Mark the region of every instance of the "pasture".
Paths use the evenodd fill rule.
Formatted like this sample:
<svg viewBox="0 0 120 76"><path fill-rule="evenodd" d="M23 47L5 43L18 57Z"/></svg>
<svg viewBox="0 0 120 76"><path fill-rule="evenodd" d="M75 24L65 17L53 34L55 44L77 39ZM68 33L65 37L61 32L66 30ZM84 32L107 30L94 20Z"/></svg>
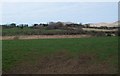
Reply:
<svg viewBox="0 0 120 76"><path fill-rule="evenodd" d="M45 73L52 74L67 74L73 73L78 74L112 74L117 73L118 65L118 38L116 37L92 37L90 38L75 38L51 39L36 39L18 40L3 40L2 43L2 61L3 73L18 74L47 74Z"/></svg>
<svg viewBox="0 0 120 76"><path fill-rule="evenodd" d="M68 30L64 29L47 29L43 28L39 29L35 29L28 27L30 28L25 27L27 28L19 29L21 28L17 28L3 29L2 31L2 35L5 36L12 36L25 35L68 35L66 34L70 35L73 34L71 35L76 34L81 34L80 30L71 30L73 31L66 29Z"/></svg>

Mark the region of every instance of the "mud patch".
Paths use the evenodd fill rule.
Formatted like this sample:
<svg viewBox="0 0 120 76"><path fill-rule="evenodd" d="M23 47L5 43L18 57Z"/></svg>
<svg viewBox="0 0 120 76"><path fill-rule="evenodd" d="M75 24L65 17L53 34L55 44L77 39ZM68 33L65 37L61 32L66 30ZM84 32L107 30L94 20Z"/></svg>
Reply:
<svg viewBox="0 0 120 76"><path fill-rule="evenodd" d="M49 55L42 57L38 57L33 61L35 62L27 61L28 60L24 61L23 61L18 64L9 71L4 73L11 74L112 74L116 73L116 68L109 65L110 64L106 61L100 62L96 62L97 58L97 56L96 55L88 54L81 54L77 57L72 56L69 52L65 52L63 51L59 52Z"/></svg>

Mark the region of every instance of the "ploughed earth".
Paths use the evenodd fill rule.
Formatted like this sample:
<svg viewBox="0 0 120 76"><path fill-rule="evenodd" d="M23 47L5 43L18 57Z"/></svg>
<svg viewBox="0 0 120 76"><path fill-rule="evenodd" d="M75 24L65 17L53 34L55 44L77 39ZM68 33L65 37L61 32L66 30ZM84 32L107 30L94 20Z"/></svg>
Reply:
<svg viewBox="0 0 120 76"><path fill-rule="evenodd" d="M97 55L93 54L80 54L77 56L72 55L68 52L62 51L61 52L57 52L53 54L51 54L44 56L34 56L34 58L33 59L29 59L29 58L23 61L16 62L18 63L12 68L8 71L7 72L3 72L3 74L113 74L117 72L117 66L115 67L111 66L109 62L110 59L100 61L97 59L99 59Z"/></svg>
<svg viewBox="0 0 120 76"><path fill-rule="evenodd" d="M20 35L21 36L17 35L19 36L0 36L0 40L9 40L22 39L42 39L55 38L78 38L91 37L91 35L22 35L24 36Z"/></svg>

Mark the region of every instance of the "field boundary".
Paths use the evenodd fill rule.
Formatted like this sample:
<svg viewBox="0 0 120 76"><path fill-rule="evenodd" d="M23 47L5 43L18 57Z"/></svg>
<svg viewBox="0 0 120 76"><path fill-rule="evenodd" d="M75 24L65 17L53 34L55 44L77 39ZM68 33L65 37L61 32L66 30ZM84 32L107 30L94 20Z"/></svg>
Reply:
<svg viewBox="0 0 120 76"><path fill-rule="evenodd" d="M91 37L91 35L22 35L18 36L0 36L0 40L11 40L24 39L43 39L56 38L78 38Z"/></svg>

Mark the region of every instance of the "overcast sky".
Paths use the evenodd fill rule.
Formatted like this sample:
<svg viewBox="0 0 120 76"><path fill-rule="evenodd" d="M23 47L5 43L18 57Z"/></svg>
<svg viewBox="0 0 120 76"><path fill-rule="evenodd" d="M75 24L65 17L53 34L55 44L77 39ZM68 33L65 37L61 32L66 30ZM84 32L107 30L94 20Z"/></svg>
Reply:
<svg viewBox="0 0 120 76"><path fill-rule="evenodd" d="M2 24L13 23L13 22L18 24L25 23L29 24L40 23L44 23L54 21L72 22L83 23L89 23L106 22L114 22L118 20L118 3L116 2L35 2L22 2L24 3L18 2L20 3L4 3L2 6L2 10L0 12L2 11L2 22L0 22Z"/></svg>

